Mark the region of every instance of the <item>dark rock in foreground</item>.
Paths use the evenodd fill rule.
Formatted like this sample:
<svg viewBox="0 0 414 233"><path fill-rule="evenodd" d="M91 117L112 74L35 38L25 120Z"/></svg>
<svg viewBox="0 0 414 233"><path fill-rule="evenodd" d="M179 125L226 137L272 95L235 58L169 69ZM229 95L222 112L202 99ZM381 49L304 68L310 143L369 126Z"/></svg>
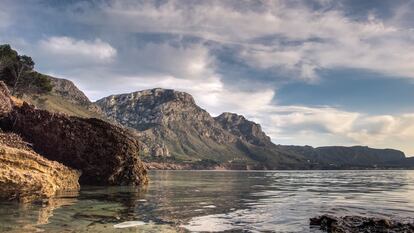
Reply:
<svg viewBox="0 0 414 233"><path fill-rule="evenodd" d="M32 145L35 151L48 159L60 162L67 166L81 171L80 183L94 185L137 185L147 183L147 170L144 164L140 161L139 156L141 145L127 130L94 118L87 119L76 117L72 117L62 114L56 114L43 110L39 110L26 103L18 104L14 103L4 83L0 82L0 128L6 131L13 132L19 134L24 140ZM13 154L23 154L19 152L12 151ZM10 141L10 137L5 137L6 141ZM2 143L6 146L10 146L10 143ZM18 145L13 142L11 146Z"/></svg>
<svg viewBox="0 0 414 233"><path fill-rule="evenodd" d="M139 142L126 130L101 120L92 118L88 119L67 116L62 114L54 114L44 110L39 110L25 103L20 107L15 107L13 111L1 123L2 128L8 130L18 133L27 141L32 143L35 151L49 159L58 161L68 166L82 171L82 175L80 178L80 184L101 185L137 185L146 183L147 179L146 175L147 171L144 164L139 160Z"/></svg>
<svg viewBox="0 0 414 233"><path fill-rule="evenodd" d="M332 233L358 233L362 232L395 233L403 233L414 232L414 223L400 222L399 221L380 218L372 218L357 216L353 216L337 217L329 215L323 215L310 219L310 225L316 226L320 226L320 229Z"/></svg>

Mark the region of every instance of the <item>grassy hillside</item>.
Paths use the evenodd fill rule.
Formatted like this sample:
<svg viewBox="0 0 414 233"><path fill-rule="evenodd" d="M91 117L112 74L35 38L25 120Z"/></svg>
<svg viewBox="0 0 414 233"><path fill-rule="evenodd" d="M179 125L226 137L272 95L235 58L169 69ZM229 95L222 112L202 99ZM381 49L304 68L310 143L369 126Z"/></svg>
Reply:
<svg viewBox="0 0 414 233"><path fill-rule="evenodd" d="M98 113L90 110L85 107L70 102L62 97L57 95L53 95L53 93L47 93L49 94L37 95L24 95L21 99L31 104L36 106L38 108L50 111L50 112L63 113L73 116L88 118L102 118L102 116Z"/></svg>

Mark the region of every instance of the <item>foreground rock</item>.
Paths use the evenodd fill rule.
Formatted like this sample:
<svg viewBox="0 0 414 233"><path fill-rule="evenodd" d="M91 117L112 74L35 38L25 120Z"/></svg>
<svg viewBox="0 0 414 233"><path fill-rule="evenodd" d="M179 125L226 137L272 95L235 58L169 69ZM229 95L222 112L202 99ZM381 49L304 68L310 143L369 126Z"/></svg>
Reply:
<svg viewBox="0 0 414 233"><path fill-rule="evenodd" d="M332 233L343 233L376 232L399 233L414 232L414 222L409 223L407 222L400 222L395 220L391 220L380 218L371 218L356 216L352 216L338 217L327 215L323 215L310 219L310 225L320 226L320 229Z"/></svg>
<svg viewBox="0 0 414 233"><path fill-rule="evenodd" d="M78 181L80 174L78 171L69 168L57 162L47 160L30 149L25 144L17 135L0 133L0 200L16 200L22 202L27 202L49 198L53 196L58 192L69 190L79 190L79 185ZM10 146L13 144L17 146L14 147Z"/></svg>
<svg viewBox="0 0 414 233"><path fill-rule="evenodd" d="M4 129L18 133L27 141L33 144L34 150L49 159L58 161L68 166L82 171L82 175L80 178L80 184L101 185L136 185L147 183L146 168L139 158L140 143L126 130L98 119L91 118L87 119L59 114L54 114L44 110L39 110L25 103L20 107L15 107L13 111L9 113L7 117L3 119L0 125Z"/></svg>
<svg viewBox="0 0 414 233"><path fill-rule="evenodd" d="M24 141L29 142L35 151L48 159L60 162L67 166L82 171L80 179L81 184L100 185L137 185L147 183L146 168L139 158L140 148L143 146L125 129L97 119L92 118L88 119L76 117L72 117L62 114L51 113L45 110L39 110L24 102L17 104L10 95L5 83L0 82L0 129L10 132L16 133L23 137ZM3 136L5 139L3 145L12 147L19 144L7 136ZM20 154L20 152L13 150L7 153ZM19 149L28 149L26 148L16 148Z"/></svg>

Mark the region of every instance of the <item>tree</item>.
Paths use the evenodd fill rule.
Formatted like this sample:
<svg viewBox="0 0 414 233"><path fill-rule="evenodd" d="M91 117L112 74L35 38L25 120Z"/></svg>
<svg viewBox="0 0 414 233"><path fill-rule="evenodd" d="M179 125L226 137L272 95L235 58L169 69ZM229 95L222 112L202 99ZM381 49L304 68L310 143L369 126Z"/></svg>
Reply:
<svg viewBox="0 0 414 233"><path fill-rule="evenodd" d="M35 64L31 57L24 55L20 55L8 45L0 45L0 80L3 80L11 89L12 95L16 95L19 91L20 93L34 91L47 92L51 91L52 85L51 87L50 79L45 76L38 73L33 70Z"/></svg>

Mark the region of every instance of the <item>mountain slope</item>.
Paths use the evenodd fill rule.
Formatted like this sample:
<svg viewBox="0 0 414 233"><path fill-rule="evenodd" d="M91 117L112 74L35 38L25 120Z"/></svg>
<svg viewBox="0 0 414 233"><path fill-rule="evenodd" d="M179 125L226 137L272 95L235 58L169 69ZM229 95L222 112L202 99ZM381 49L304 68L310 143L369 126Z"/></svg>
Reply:
<svg viewBox="0 0 414 233"><path fill-rule="evenodd" d="M170 157L181 162L213 161L234 168L246 169L246 167L276 169L291 168L306 165L304 159L300 156L280 151L275 148L268 148L260 144L253 136L243 137L244 130L234 134L224 127L226 119L211 117L209 113L197 106L192 96L186 93L172 90L158 88L126 94L109 96L96 102L107 116L125 126L136 129L141 137L147 139L143 141L148 147L149 154L164 157ZM263 138L269 138L262 133Z"/></svg>
<svg viewBox="0 0 414 233"><path fill-rule="evenodd" d="M53 112L59 112L74 116L90 118L103 118L104 116L99 107L98 107L88 99L86 95L81 91L69 80L52 77L47 75L42 75L50 81L52 88L51 92L45 93L34 93L28 92L24 93L21 98L29 103L34 105L39 108Z"/></svg>

